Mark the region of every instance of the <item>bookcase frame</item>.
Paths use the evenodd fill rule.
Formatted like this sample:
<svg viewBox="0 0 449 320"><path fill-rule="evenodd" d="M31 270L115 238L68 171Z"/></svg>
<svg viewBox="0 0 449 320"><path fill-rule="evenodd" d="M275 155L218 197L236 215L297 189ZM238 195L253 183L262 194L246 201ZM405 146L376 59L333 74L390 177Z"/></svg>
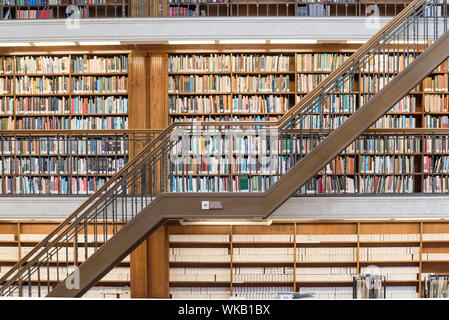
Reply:
<svg viewBox="0 0 449 320"><path fill-rule="evenodd" d="M20 55L11 55L13 66L12 75L0 75L0 77L5 77L12 78L14 91L10 94L1 96L13 97L15 103L17 97L65 97L68 101L70 107L72 97L95 97L120 96L128 98L128 88L125 92L107 93L74 93L72 86L72 77L79 76L96 76L101 77L124 76L128 79L128 72L119 72L113 73L109 72L101 73L77 73L73 72L70 64L68 73L28 73L24 74L16 73L16 58ZM63 76L68 78L68 93L48 93L38 94L34 93L26 94L21 94L17 93L17 88L16 83L17 77L26 76L36 78ZM129 112L129 102L128 104L128 112L124 113L116 113L112 114L104 113L88 113L84 114L72 113L71 107L68 113L57 114L51 113L37 113L33 114L29 113L19 113L15 105L13 110L13 114L4 115L0 114L1 118L12 116L13 124L13 129L26 130L37 130L35 129L21 129L17 128L17 118L30 117L68 117L69 121L69 128L60 128L58 129L73 130L80 130L75 128L71 129L71 122L72 118L82 116L103 116L120 116L128 118ZM23 53L22 56L61 56L68 57L70 62L72 60L72 56L78 55L73 53L53 55L31 54ZM100 54L93 53L85 55L109 56L124 55L123 53L114 54L114 53L109 54L99 53ZM103 129L106 130L118 130L116 129ZM56 129L45 129L49 131ZM90 129L82 129L85 130L92 130Z"/></svg>
<svg viewBox="0 0 449 320"><path fill-rule="evenodd" d="M423 233L449 233L449 221L442 219L440 220L328 220L324 221L312 220L274 220L270 226L243 226L235 225L219 226L193 225L183 226L174 220L167 223L167 235L178 234L225 234L230 236L230 242L193 242L195 241L159 243L170 248L229 248L231 257L230 262L189 262L153 261L153 263L166 264L168 269L172 267L191 267L195 268L208 267L218 267L229 268L231 282L215 282L181 281L166 283L159 283L160 286L181 287L222 287L229 288L232 296L234 287L286 287L287 291L297 291L301 287L352 287L352 281L296 281L296 270L302 267L355 267L359 274L362 267L373 265L389 267L409 267L413 266L419 268L416 280L387 280L387 286L414 286L421 297L423 297L423 273L449 273L449 260L422 260L422 254L426 252L440 252L449 253L449 240L423 240ZM286 266L293 267L293 281L285 282L253 282L235 283L232 279L232 268L237 266L254 267L279 267ZM261 261L253 261L237 262L232 260L232 248L237 246L252 248L275 247L287 247L294 248L295 253L292 257L291 262ZM296 258L296 249L301 247L332 248L357 248L357 255L354 261L331 261L299 262ZM359 249L363 247L412 247L419 248L419 260L413 261L392 260L388 261L361 261ZM236 234L292 234L294 241L286 242L234 242L232 236ZM299 234L351 234L357 236L357 241L339 241L298 243L295 237ZM360 241L360 234L415 234L419 236L419 241Z"/></svg>
<svg viewBox="0 0 449 320"><path fill-rule="evenodd" d="M23 241L20 236L23 234L47 234L54 230L59 225L61 221L49 220L0 220L0 234L13 234L15 239L14 241L0 241L0 247L13 247L18 249L18 260L8 260L0 261L0 266L14 266L22 257L22 247L33 247L37 245L38 241ZM110 230L115 227L119 229L123 227L123 223L118 221L115 225L112 223L103 224L99 227L92 224L87 226L88 234L94 234L94 228L97 228L97 232L102 233L101 230L108 234L112 234ZM103 287L117 287L130 288L130 281L108 280L100 280L97 285ZM117 267L124 268L130 268L130 261L126 259L117 265ZM86 243L88 247L93 247L104 243L98 240L97 243L91 242ZM49 263L49 267L64 264L60 261L58 262L54 261ZM84 247L85 243L77 242L78 250ZM49 285L56 285L58 281L51 280ZM70 261L68 265L75 267L76 265L74 261ZM37 281L31 281L31 285L37 285ZM73 240L73 249L75 249L75 236ZM27 286L28 282L23 284L23 286Z"/></svg>

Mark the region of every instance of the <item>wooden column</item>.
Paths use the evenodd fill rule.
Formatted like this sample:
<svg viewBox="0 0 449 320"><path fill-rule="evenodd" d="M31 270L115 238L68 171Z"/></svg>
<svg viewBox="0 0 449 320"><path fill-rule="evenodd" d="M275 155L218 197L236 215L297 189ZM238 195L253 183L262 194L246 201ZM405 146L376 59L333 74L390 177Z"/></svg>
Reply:
<svg viewBox="0 0 449 320"><path fill-rule="evenodd" d="M168 54L150 54L149 59L149 65L150 77L149 81L150 95L149 99L150 117L150 129L165 129L168 125L168 100L167 96L168 90Z"/></svg>
<svg viewBox="0 0 449 320"><path fill-rule="evenodd" d="M168 235L166 225L162 225L131 254L131 298L169 298L169 258Z"/></svg>
<svg viewBox="0 0 449 320"><path fill-rule="evenodd" d="M149 97L148 60L147 54L144 52L136 52L131 53L129 56L129 78L128 82L129 100L129 129L148 129L149 125L150 115L148 105L149 101Z"/></svg>

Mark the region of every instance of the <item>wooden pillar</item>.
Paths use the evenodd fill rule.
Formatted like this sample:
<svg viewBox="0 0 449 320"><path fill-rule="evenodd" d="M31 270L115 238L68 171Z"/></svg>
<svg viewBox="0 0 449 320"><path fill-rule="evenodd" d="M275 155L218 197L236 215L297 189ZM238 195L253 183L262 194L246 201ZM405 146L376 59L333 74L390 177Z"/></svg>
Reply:
<svg viewBox="0 0 449 320"><path fill-rule="evenodd" d="M166 225L162 225L146 240L136 249L131 253L131 298L169 298L169 258L168 235Z"/></svg>
<svg viewBox="0 0 449 320"><path fill-rule="evenodd" d="M168 125L168 100L167 96L168 88L168 54L150 54L149 59L149 63L150 77L149 81L150 95L149 99L150 117L150 129L165 129Z"/></svg>
<svg viewBox="0 0 449 320"><path fill-rule="evenodd" d="M168 87L168 54L154 54L134 53L130 73L133 77L130 83L130 100L130 129L165 129L168 124L168 101L167 97ZM161 225L153 234L131 253L130 271L131 275L131 298L169 298L169 252L167 226ZM139 151L136 147L135 153Z"/></svg>
<svg viewBox="0 0 449 320"><path fill-rule="evenodd" d="M149 129L150 111L148 107L149 97L148 58L146 52L136 52L131 53L129 56L129 78L128 82L129 100L129 129Z"/></svg>

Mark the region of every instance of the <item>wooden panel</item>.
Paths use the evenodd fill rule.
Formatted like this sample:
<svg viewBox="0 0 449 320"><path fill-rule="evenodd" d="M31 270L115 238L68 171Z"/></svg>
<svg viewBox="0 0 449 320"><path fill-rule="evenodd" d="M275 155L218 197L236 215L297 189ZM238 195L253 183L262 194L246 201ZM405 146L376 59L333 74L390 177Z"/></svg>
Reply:
<svg viewBox="0 0 449 320"><path fill-rule="evenodd" d="M296 227L296 233L299 234L357 234L357 224L355 223L340 224L328 223L304 224L298 223Z"/></svg>
<svg viewBox="0 0 449 320"><path fill-rule="evenodd" d="M148 281L147 286L147 297L154 298L169 298L170 294L169 287L169 253L167 229L166 225L162 225L147 239L148 257L148 262L147 277Z"/></svg>
<svg viewBox="0 0 449 320"><path fill-rule="evenodd" d="M398 222L394 223L372 223L366 224L362 222L360 225L360 234L416 234L420 233L420 226L419 222L415 223L402 223Z"/></svg>
<svg viewBox="0 0 449 320"><path fill-rule="evenodd" d="M148 73L147 64L147 59L146 54L138 52L134 52L129 55L129 125L129 129L147 129L149 125L148 95L148 86L147 77Z"/></svg>
<svg viewBox="0 0 449 320"><path fill-rule="evenodd" d="M274 225L267 226L263 226L237 225L233 226L233 234L293 234L294 232L294 225L292 224L272 224Z"/></svg>
<svg viewBox="0 0 449 320"><path fill-rule="evenodd" d="M17 235L18 231L17 223L0 223L0 234L13 234L15 235L15 239L18 240L18 239Z"/></svg>
<svg viewBox="0 0 449 320"><path fill-rule="evenodd" d="M148 253L147 246L147 241L143 241L141 245L140 245L131 253L130 258L130 280L131 298L147 298L147 281L148 283L147 274L148 265L147 262Z"/></svg>
<svg viewBox="0 0 449 320"><path fill-rule="evenodd" d="M449 233L449 223L447 222L442 221L440 222L427 222L423 223L423 233Z"/></svg>
<svg viewBox="0 0 449 320"><path fill-rule="evenodd" d="M149 89L150 95L149 99L150 119L150 129L165 129L168 124L168 54L158 54L149 56L149 68L150 72Z"/></svg>
<svg viewBox="0 0 449 320"><path fill-rule="evenodd" d="M26 223L21 223L20 226L20 231L21 233L30 234L49 234L60 224L56 223L42 224Z"/></svg>
<svg viewBox="0 0 449 320"><path fill-rule="evenodd" d="M168 234L194 234L192 235L199 234L230 234L231 232L231 226L184 226L177 224L169 224L167 227Z"/></svg>

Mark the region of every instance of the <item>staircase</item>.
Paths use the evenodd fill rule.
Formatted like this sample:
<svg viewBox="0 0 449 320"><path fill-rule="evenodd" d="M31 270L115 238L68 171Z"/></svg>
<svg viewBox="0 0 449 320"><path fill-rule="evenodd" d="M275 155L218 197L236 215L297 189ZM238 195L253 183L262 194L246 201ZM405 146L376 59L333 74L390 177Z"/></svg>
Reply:
<svg viewBox="0 0 449 320"><path fill-rule="evenodd" d="M0 281L0 296L17 296L80 297L94 285L167 219L255 219L266 218L321 169L375 122L449 56L449 34L447 30L446 4L442 7L437 1L415 0L287 113L277 123L257 122L176 123L171 125L149 144L131 161L83 204L7 273ZM253 139L258 147L251 170L236 174L233 179L209 180L216 192L190 192L186 182L198 182L200 177L211 177L217 175L207 166L202 166L201 173L193 173L189 165L192 157L202 163L198 149L208 149L206 155L211 153L219 155L223 172L217 173L226 176L241 152L234 147L241 139ZM351 92L358 87L361 94L351 98L346 108L333 106L332 98L347 91ZM379 91L368 91L362 76L394 76L385 83L378 83ZM57 285L48 281L50 268L57 268ZM262 181L264 192L253 192L252 181ZM248 188L242 188L239 179L250 176ZM93 245L95 250L88 250L88 235L94 234ZM235 192L221 192L227 182L233 186ZM207 201L216 210L202 210L203 201Z"/></svg>

